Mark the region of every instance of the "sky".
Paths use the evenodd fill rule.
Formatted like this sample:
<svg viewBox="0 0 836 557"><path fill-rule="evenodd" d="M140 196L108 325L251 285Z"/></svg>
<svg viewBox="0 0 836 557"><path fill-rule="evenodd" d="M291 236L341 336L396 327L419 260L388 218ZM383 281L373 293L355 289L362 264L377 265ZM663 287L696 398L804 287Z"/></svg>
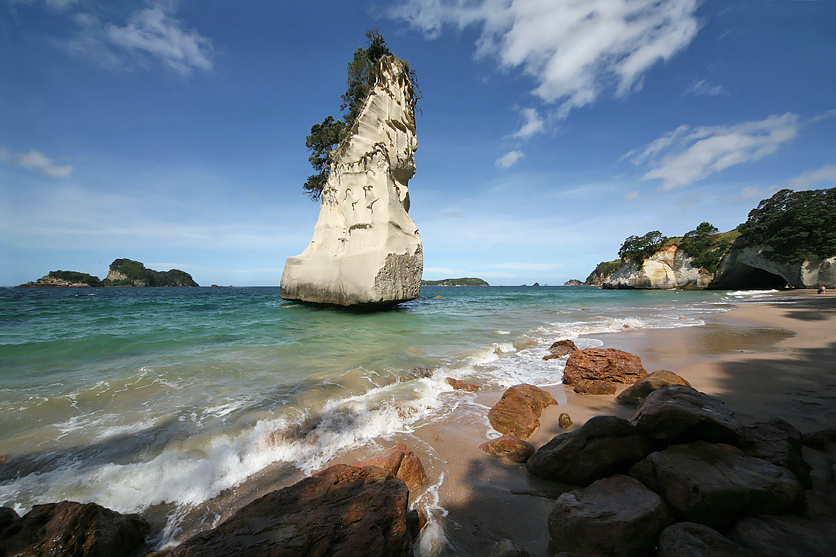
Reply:
<svg viewBox="0 0 836 557"><path fill-rule="evenodd" d="M303 194L302 185L311 171L304 141L312 125L339 113L348 62L370 28L378 28L393 53L409 62L420 84L415 177L410 180L411 215L422 235L425 279L477 276L494 285L561 284L570 279L585 279L599 262L613 260L625 238L654 230L677 237L706 221L725 232L745 221L751 208L780 189L806 190L836 187L836 0L311 0L307 2L191 0L0 0L0 286L21 284L59 269L85 272L104 278L113 259L130 257L156 270L183 269L201 284L278 286L286 258L302 252L310 241L320 207Z"/></svg>

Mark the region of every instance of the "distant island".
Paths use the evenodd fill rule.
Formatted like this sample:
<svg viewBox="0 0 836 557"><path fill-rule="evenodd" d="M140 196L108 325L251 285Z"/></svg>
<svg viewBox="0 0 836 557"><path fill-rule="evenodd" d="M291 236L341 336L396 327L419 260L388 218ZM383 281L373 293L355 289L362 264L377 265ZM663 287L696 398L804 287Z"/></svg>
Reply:
<svg viewBox="0 0 836 557"><path fill-rule="evenodd" d="M143 263L127 259L116 259L111 263L107 277L103 280L90 274L73 271L65 271L61 270L53 271L38 279L18 286L19 287L199 287L189 273L176 269L163 272L146 268Z"/></svg>
<svg viewBox="0 0 836 557"><path fill-rule="evenodd" d="M474 278L467 277L463 278L449 278L435 281L425 280L421 280L421 286L489 286L489 283L479 278Z"/></svg>

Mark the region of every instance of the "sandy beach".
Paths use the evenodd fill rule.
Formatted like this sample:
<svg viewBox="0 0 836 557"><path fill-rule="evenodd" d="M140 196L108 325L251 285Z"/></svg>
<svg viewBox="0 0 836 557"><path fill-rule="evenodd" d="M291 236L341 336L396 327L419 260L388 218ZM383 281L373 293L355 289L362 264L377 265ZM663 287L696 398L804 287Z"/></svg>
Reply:
<svg viewBox="0 0 836 557"><path fill-rule="evenodd" d="M761 302L743 304L728 313L707 316L704 327L650 330L595 336L604 340L604 347L618 348L639 355L648 372L666 368L684 377L697 389L723 400L743 424L774 417L783 418L804 433L831 427L836 423L836 331L836 293L818 295L812 289L777 293ZM513 539L533 555L547 555L549 538L545 522L555 497L570 488L531 477L522 466L500 459L488 458L479 448L491 431L486 419L429 426L417 431L418 437L432 446L435 457L424 462L431 478L445 477L437 493L446 545L434 547L440 554L488 554L500 538ZM568 412L577 428L593 415L608 414L629 417L633 410L615 404L613 396L581 396L561 385L546 388L560 404L546 409L541 418L541 426L529 440L536 448L565 431L556 426L559 413ZM481 392L476 400L488 408L500 398L502 391ZM438 536L425 536L425 550L432 554L430 546ZM423 458L421 446L413 447Z"/></svg>

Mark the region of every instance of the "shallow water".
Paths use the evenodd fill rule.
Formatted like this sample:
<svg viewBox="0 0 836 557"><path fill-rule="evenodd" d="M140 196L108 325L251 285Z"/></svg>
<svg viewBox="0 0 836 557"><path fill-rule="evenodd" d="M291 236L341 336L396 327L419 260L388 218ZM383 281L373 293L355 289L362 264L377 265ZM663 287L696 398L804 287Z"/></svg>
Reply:
<svg viewBox="0 0 836 557"><path fill-rule="evenodd" d="M240 487L254 475L280 467L306 474L351 451L466 410L467 399L448 396L447 375L497 388L519 383L556 384L562 380L562 360L542 361L552 341L572 337L581 348L602 344L595 334L704 325L707 315L728 310L732 303L757 297L757 293L645 291L607 291L594 288L534 287L422 288L422 297L385 313L353 313L283 302L278 288L44 289L0 289L0 478L0 504L25 512L34 504L63 500L93 501L122 512L164 513L169 527L158 539L161 546L186 534L178 529L187 514ZM434 370L431 377L415 377L416 365Z"/></svg>

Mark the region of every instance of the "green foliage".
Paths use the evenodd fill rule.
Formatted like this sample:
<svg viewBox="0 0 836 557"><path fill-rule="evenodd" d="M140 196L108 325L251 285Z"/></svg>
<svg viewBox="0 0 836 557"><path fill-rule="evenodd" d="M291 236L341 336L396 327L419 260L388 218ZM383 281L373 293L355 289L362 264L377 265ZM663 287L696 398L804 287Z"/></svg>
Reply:
<svg viewBox="0 0 836 557"><path fill-rule="evenodd" d="M434 281L428 280L421 280L421 286L489 286L489 283L479 278L466 277L464 278L459 278L453 279L451 278Z"/></svg>
<svg viewBox="0 0 836 557"><path fill-rule="evenodd" d="M640 237L636 236L629 236L622 245L618 252L619 257L623 260L637 261L641 261L649 257L662 248L663 245L667 239L658 231L652 231Z"/></svg>
<svg viewBox="0 0 836 557"><path fill-rule="evenodd" d="M101 283L105 286L132 286L139 285L151 287L184 286L198 286L191 276L182 270L174 269L164 272L148 269L140 262L127 259L116 259L110 266L110 271L122 273L127 278L118 280L106 279Z"/></svg>
<svg viewBox="0 0 836 557"><path fill-rule="evenodd" d="M74 271L68 271L58 270L49 272L48 276L52 278L65 281L74 284L85 284L92 287L97 287L101 286L101 282L99 278L88 274Z"/></svg>
<svg viewBox="0 0 836 557"><path fill-rule="evenodd" d="M598 264L593 272L593 274L603 277L607 277L611 275L617 271L621 268L621 260L615 260L613 261L601 262Z"/></svg>
<svg viewBox="0 0 836 557"><path fill-rule="evenodd" d="M312 200L319 200L324 186L327 181L336 148L348 135L373 87L378 76L379 62L383 57L391 55L390 51L378 29L373 29L366 32L368 47L356 49L352 60L347 67L347 90L341 97L342 120L336 120L330 115L320 124L315 124L306 139L306 146L311 153L309 160L316 173L308 177L303 188ZM420 96L415 73L405 64L412 91L413 101L417 101Z"/></svg>
<svg viewBox="0 0 836 557"><path fill-rule="evenodd" d="M765 246L765 255L771 259L785 263L797 263L816 258L828 258L836 255L836 188L816 190L794 192L788 189L780 190L770 198L760 202L758 206L749 213L748 220L739 227L742 241L750 245Z"/></svg>

